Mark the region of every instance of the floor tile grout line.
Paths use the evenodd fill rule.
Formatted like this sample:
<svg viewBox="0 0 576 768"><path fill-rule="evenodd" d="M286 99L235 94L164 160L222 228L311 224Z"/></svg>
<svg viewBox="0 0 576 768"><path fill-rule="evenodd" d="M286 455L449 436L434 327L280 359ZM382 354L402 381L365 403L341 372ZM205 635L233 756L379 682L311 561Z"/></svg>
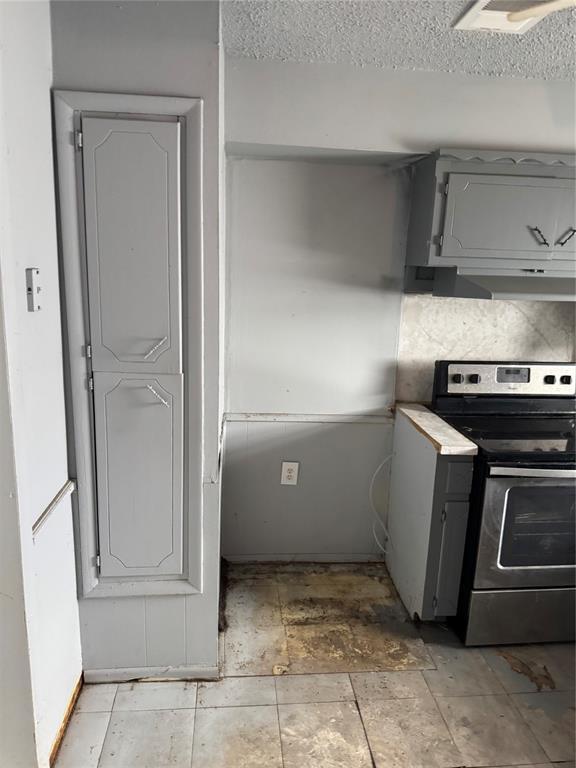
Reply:
<svg viewBox="0 0 576 768"><path fill-rule="evenodd" d="M359 701L355 698L354 704L359 717L362 728L372 764L372 768L377 768L377 764L372 747L366 728Z"/></svg>
<svg viewBox="0 0 576 768"><path fill-rule="evenodd" d="M507 696L510 701L512 707L535 740L538 745L545 755L550 762L553 762L552 758L549 756L548 752L545 747L541 742L540 739L533 729L530 723L526 718L522 710L517 706L512 694L507 693ZM540 692L535 693L542 693L542 691L538 691Z"/></svg>
<svg viewBox="0 0 576 768"><path fill-rule="evenodd" d="M435 708L438 712L444 725L456 752L459 755L463 758L461 751L455 739L454 735L444 714L438 704L436 696L432 692L430 685L424 674L421 674L425 682L432 699L434 703ZM465 764L463 761L463 765Z"/></svg>
<svg viewBox="0 0 576 768"><path fill-rule="evenodd" d="M280 720L280 710L278 701L277 682L276 676L274 680L274 685L276 700L276 710L278 729L278 734L280 750L280 756L281 764L282 768L285 768L284 751L282 739L282 732Z"/></svg>
<svg viewBox="0 0 576 768"><path fill-rule="evenodd" d="M138 708L116 709L112 711L115 713L142 712L153 712L176 711L194 711L198 708L194 705L195 706L182 707L184 706L174 706L158 707L158 706L141 709L142 708Z"/></svg>
<svg viewBox="0 0 576 768"><path fill-rule="evenodd" d="M109 715L107 724L101 746L96 763L96 768L100 767L104 747L108 734L110 727L115 704L119 689L119 684L117 683L112 703L111 708L108 714Z"/></svg>
<svg viewBox="0 0 576 768"><path fill-rule="evenodd" d="M194 713L194 719L192 731L192 738L190 754L190 768L193 768L194 754L194 748L198 718L198 708L199 707L195 706ZM198 690L198 684L196 690L196 702L197 704Z"/></svg>

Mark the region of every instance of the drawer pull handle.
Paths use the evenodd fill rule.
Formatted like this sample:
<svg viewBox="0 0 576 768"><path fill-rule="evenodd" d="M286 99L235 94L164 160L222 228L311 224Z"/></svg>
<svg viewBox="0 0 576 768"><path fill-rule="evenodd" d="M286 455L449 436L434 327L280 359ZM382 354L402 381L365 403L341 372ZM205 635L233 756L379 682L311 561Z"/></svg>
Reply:
<svg viewBox="0 0 576 768"><path fill-rule="evenodd" d="M576 230L574 227L570 227L556 242L557 245L563 246L576 234Z"/></svg>
<svg viewBox="0 0 576 768"><path fill-rule="evenodd" d="M535 237L537 243L541 246L549 247L549 243L543 233L539 227L534 226L529 228Z"/></svg>
<svg viewBox="0 0 576 768"><path fill-rule="evenodd" d="M153 386L149 385L147 385L147 389L157 398L157 400L161 402L165 407L170 408L170 406L169 402L165 399L155 390Z"/></svg>

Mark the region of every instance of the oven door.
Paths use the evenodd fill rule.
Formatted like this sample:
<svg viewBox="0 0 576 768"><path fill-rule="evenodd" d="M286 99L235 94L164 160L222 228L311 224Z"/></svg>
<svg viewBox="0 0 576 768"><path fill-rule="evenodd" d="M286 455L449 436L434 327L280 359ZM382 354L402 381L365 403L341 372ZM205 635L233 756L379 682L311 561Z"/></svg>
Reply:
<svg viewBox="0 0 576 768"><path fill-rule="evenodd" d="M575 583L575 484L576 470L526 467L493 467L486 479L474 589L546 587L569 586Z"/></svg>

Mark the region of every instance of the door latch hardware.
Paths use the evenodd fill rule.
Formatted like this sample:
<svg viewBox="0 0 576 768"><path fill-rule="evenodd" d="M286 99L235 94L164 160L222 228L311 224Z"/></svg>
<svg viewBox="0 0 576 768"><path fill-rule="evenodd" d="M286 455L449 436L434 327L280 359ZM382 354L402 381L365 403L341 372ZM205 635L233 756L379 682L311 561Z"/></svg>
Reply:
<svg viewBox="0 0 576 768"><path fill-rule="evenodd" d="M81 150L83 147L83 135L82 131L78 130L75 133L75 145L77 150Z"/></svg>
<svg viewBox="0 0 576 768"><path fill-rule="evenodd" d="M90 391L93 391L94 389L94 381L92 377L90 377L88 381L88 386Z"/></svg>
<svg viewBox="0 0 576 768"><path fill-rule="evenodd" d="M41 291L41 287L39 284L39 277L40 273L38 268L32 267L25 270L26 278L26 284L27 306L29 312L35 312L41 309L39 302L39 295Z"/></svg>
<svg viewBox="0 0 576 768"><path fill-rule="evenodd" d="M86 354L86 358L90 359L91 357L92 359L92 348L91 344L87 344L85 348Z"/></svg>
<svg viewBox="0 0 576 768"><path fill-rule="evenodd" d="M100 554L96 554L95 559L95 563L98 570L99 572L101 565L101 561Z"/></svg>

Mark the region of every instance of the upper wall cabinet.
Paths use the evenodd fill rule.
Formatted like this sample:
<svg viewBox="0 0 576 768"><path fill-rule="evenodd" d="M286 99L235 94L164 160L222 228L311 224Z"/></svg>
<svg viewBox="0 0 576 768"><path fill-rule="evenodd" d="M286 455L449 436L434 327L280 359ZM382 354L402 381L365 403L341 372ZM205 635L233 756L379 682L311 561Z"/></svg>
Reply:
<svg viewBox="0 0 576 768"><path fill-rule="evenodd" d="M474 258L489 258L512 262L517 259L535 259L539 261L574 258L574 212L575 198L572 180L534 177L512 177L497 175L449 174L443 231L438 255L442 260L449 259L453 262Z"/></svg>
<svg viewBox="0 0 576 768"><path fill-rule="evenodd" d="M518 276L544 272L549 276L566 277L574 271L576 236L574 157L567 156L504 154L455 150L444 150L417 163L414 170L412 204L407 247L407 266L452 267L459 273Z"/></svg>

